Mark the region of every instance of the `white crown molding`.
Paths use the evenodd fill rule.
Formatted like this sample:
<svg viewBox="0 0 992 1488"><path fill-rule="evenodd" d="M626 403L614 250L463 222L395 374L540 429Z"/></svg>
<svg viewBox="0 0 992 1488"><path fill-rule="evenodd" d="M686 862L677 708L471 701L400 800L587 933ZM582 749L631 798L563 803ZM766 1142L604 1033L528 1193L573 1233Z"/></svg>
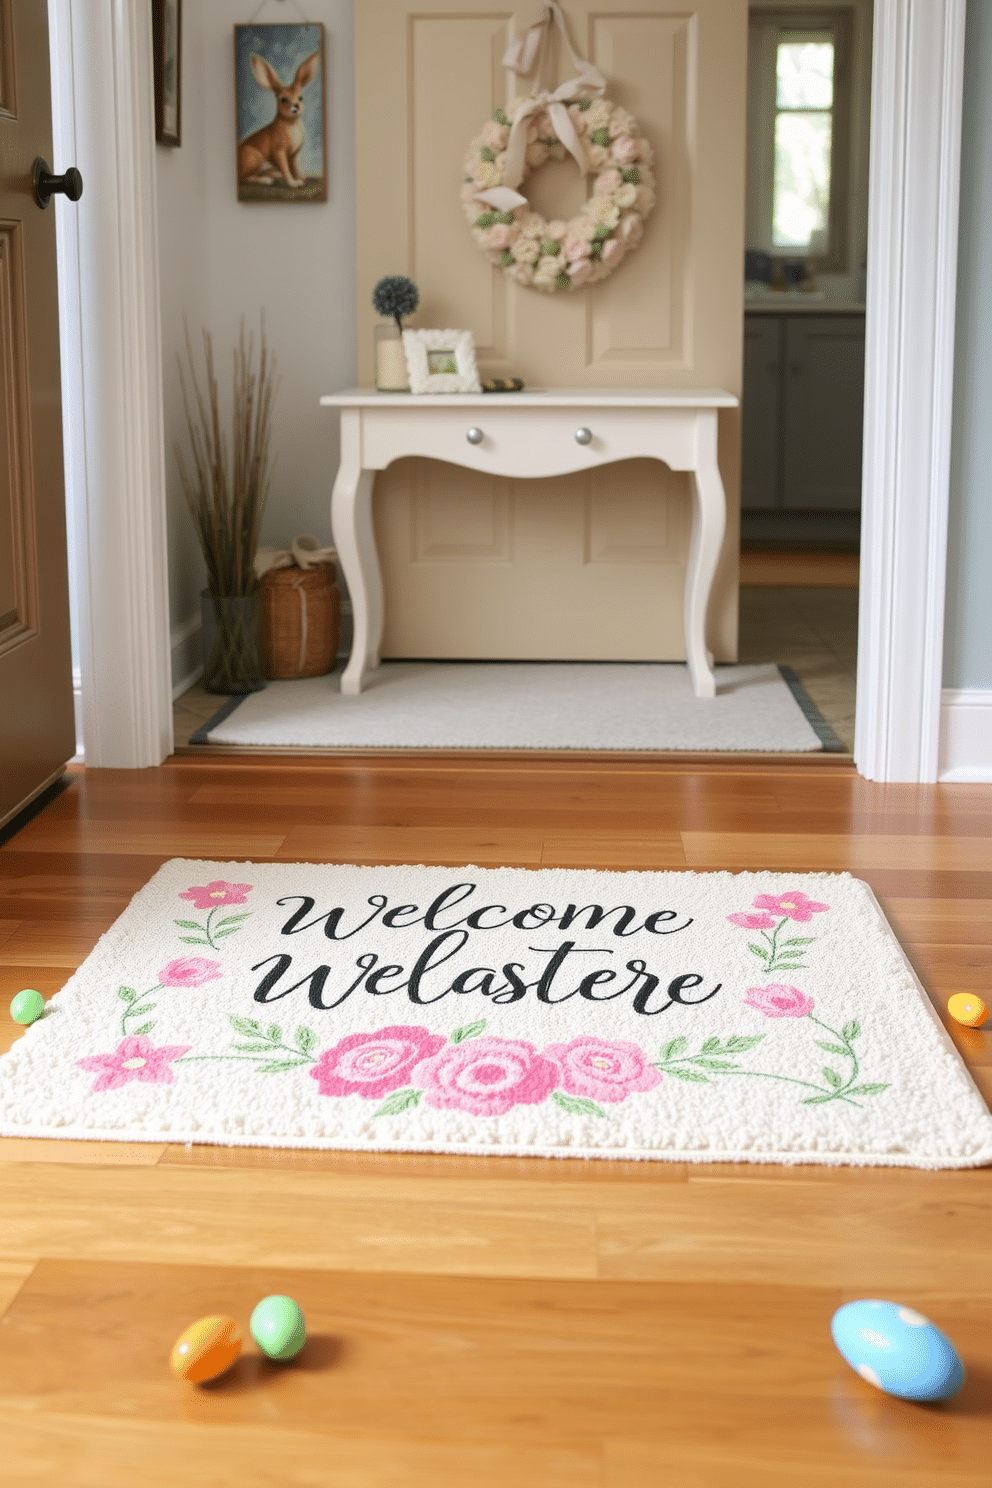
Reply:
<svg viewBox="0 0 992 1488"><path fill-rule="evenodd" d="M979 782L992 783L992 689L944 689L942 696L938 779L942 782Z"/></svg>
<svg viewBox="0 0 992 1488"><path fill-rule="evenodd" d="M863 522L855 762L866 778L887 781L932 781L937 778L944 614L955 314L961 111L966 0L877 0L875 8L870 171Z"/></svg>
<svg viewBox="0 0 992 1488"><path fill-rule="evenodd" d="M94 6L91 0L50 0L56 170L77 163L85 189L78 207L57 210L67 495L72 535L83 734L87 765L134 767L158 764L173 750L168 599L150 7L117 0Z"/></svg>

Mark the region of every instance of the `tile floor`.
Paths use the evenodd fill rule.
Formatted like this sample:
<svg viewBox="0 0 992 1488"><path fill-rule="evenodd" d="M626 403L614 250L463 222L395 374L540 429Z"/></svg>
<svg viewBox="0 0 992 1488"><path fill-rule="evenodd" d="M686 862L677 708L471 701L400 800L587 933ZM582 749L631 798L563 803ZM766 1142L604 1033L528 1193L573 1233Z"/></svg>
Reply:
<svg viewBox="0 0 992 1488"><path fill-rule="evenodd" d="M858 590L849 584L830 586L807 581L800 586L773 585L765 578L757 583L742 585L740 592L740 663L774 662L788 665L796 672L813 701L849 751L853 751L857 638ZM198 682L174 704L175 748L187 746L190 735L218 710L225 699L205 692Z"/></svg>

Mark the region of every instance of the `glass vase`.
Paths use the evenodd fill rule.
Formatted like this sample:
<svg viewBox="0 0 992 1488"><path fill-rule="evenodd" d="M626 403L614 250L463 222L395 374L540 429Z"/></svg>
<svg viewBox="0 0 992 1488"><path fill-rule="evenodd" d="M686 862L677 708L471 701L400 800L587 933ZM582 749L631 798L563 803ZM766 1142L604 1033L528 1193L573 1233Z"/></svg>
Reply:
<svg viewBox="0 0 992 1488"><path fill-rule="evenodd" d="M384 322L374 326L374 359L376 386L378 390L387 392L409 391L409 378L401 330L395 322Z"/></svg>
<svg viewBox="0 0 992 1488"><path fill-rule="evenodd" d="M204 687L207 692L226 695L240 695L263 689L265 685L261 654L260 596L258 592L241 596L217 596L204 590L201 596L203 627Z"/></svg>

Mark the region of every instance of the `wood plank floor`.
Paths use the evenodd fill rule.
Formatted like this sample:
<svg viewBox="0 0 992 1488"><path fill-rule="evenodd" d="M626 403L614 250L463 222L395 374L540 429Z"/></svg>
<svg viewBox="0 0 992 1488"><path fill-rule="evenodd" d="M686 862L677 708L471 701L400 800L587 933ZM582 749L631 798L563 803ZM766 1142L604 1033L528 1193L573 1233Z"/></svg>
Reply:
<svg viewBox="0 0 992 1488"><path fill-rule="evenodd" d="M3 1139L0 1146L0 1478L5 1487L155 1488L182 1483L361 1488L656 1488L988 1487L992 1410L992 1170L945 1172L454 1158ZM25 985L52 994L168 856L653 868L851 870L870 882L942 1016L953 991L988 992L992 976L992 794L987 787L876 786L835 765L694 765L578 758L421 757L172 762L145 772L76 771L68 788L0 847L0 1051L23 1031L5 1016L10 996ZM959 1345L969 1376L958 1398L935 1408L889 1399L854 1375L832 1348L829 1318L844 1299L888 1296L928 1313ZM210 1388L178 1386L165 1366L172 1340L194 1316L226 1310L245 1323L256 1300L273 1291L296 1296L309 1318L310 1340L296 1365L269 1366L250 1345L235 1370ZM992 1033L949 1027L986 1100L992 1097Z"/></svg>

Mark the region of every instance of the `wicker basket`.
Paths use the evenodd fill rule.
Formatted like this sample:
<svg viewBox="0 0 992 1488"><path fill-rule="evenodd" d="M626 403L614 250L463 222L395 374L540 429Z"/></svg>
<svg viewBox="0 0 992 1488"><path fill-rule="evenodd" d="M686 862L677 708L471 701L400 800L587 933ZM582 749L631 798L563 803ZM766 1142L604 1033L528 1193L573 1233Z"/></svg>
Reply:
<svg viewBox="0 0 992 1488"><path fill-rule="evenodd" d="M261 579L263 653L266 677L270 679L306 678L326 674L333 668L337 652L340 620L340 594L335 582L334 564L322 564L306 570L295 567L269 570Z"/></svg>

